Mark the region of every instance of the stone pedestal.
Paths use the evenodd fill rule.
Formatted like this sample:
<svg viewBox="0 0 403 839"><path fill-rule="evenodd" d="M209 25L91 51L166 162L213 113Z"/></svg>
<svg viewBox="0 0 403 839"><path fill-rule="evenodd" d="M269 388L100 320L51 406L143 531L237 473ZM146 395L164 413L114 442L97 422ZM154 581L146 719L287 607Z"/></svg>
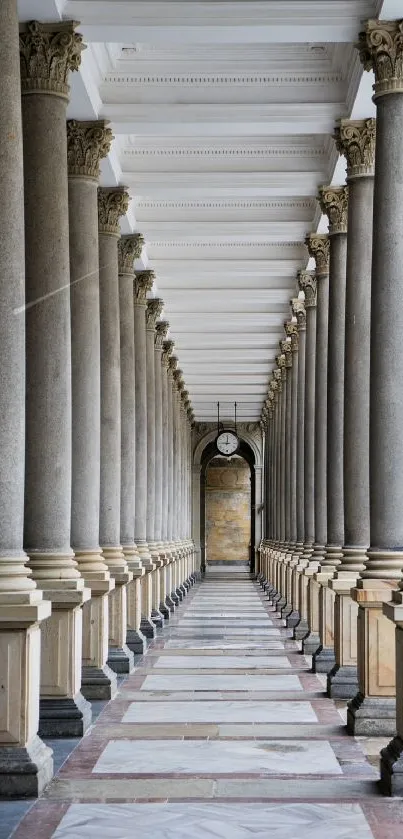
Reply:
<svg viewBox="0 0 403 839"><path fill-rule="evenodd" d="M141 624L141 600L142 582L145 572L143 567L133 570L133 580L128 586L128 616L127 645L132 652L136 655L143 655L146 650L147 642L140 628Z"/></svg>
<svg viewBox="0 0 403 839"><path fill-rule="evenodd" d="M320 585L319 594L319 629L320 645L313 657L312 668L314 672L329 673L335 664L334 639L334 611L335 595L329 585L333 570L326 572L326 567L315 575L315 580Z"/></svg>
<svg viewBox="0 0 403 839"><path fill-rule="evenodd" d="M109 594L115 581L106 581L106 583L99 583L98 587L93 587L91 591L92 597L83 607L83 638L82 661L82 692L86 699L107 700L112 699L117 690L117 682L116 675L106 663L108 658L109 612Z"/></svg>
<svg viewBox="0 0 403 839"><path fill-rule="evenodd" d="M347 727L351 734L367 736L393 736L396 730L395 669L395 637L394 626L383 613L383 604L391 601L393 590L393 583L375 579L360 579L357 588L352 590L352 595L358 606L358 693L348 705Z"/></svg>
<svg viewBox="0 0 403 839"><path fill-rule="evenodd" d="M335 663L328 674L327 685L327 693L331 698L349 700L353 698L358 691L357 656L357 632L358 604L352 600L350 592L356 583L355 576L346 572L344 578L339 571L337 578L329 580L329 588L335 593L334 616L334 645Z"/></svg>

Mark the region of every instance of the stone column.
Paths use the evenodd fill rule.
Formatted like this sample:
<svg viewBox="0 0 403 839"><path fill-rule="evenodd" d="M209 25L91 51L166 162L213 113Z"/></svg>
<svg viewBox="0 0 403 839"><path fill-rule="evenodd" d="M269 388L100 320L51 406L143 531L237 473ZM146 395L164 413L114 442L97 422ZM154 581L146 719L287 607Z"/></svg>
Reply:
<svg viewBox="0 0 403 839"><path fill-rule="evenodd" d="M40 622L50 616L51 606L36 586L26 565L27 559L23 549L25 424L25 328L23 162L17 0L5 0L1 8L0 55L0 74L2 89L0 105L0 175L4 199L0 204L0 225L2 240L0 251L0 363L1 367L0 480L0 671L2 675L2 740L0 748L0 796L39 796L53 774L52 752L37 736L39 714Z"/></svg>
<svg viewBox="0 0 403 839"><path fill-rule="evenodd" d="M100 324L98 224L97 191L100 159L108 154L113 135L105 122L78 122L70 119L67 124L68 191L69 207L70 281L72 377L72 453L71 540L80 572L91 593L91 598L83 607L82 693L88 699L110 699L117 690L116 676L106 663L108 655L108 594L116 585L103 558L99 542L100 433Z"/></svg>
<svg viewBox="0 0 403 839"><path fill-rule="evenodd" d="M146 362L147 384L147 504L146 537L154 567L149 581L151 586L151 619L156 626L163 627L163 617L159 610L159 570L162 563L159 554L159 547L156 539L155 530L156 474L156 400L155 377L155 330L156 322L162 311L163 301L156 298L147 300L146 313Z"/></svg>
<svg viewBox="0 0 403 839"><path fill-rule="evenodd" d="M141 615L140 601L141 593L141 582L144 572L135 541L134 532L135 502L135 475L136 471L135 448L135 416L136 412L135 393L134 311L133 294L134 272L134 261L140 257L144 242L142 235L137 233L130 235L122 236L118 241L119 299L120 319L121 423L121 494L120 517L120 537L122 548L128 567L133 577L127 588L127 621L128 625L126 639L127 646L134 654L143 654L147 643L140 629Z"/></svg>
<svg viewBox="0 0 403 839"><path fill-rule="evenodd" d="M358 690L357 671L357 625L358 605L349 594L364 566L369 539L369 422L370 288L372 244L373 189L376 121L370 119L359 121L341 120L336 132L336 141L339 151L345 154L347 161L347 179L349 187L346 292L344 396L344 455L343 466L345 535L342 553L342 561L329 585L335 592L335 651L336 663L328 678L328 692L330 696L343 699L352 698Z"/></svg>
<svg viewBox="0 0 403 839"><path fill-rule="evenodd" d="M151 291L154 279L154 273L148 270L137 273L134 285L134 325L135 347L135 399L136 403L135 448L136 469L135 480L135 540L146 575L142 583L142 616L140 628L147 638L155 636L156 630L151 620L152 602L152 579L150 575L154 568L146 538L147 524L147 378L146 351L146 319L147 293Z"/></svg>
<svg viewBox="0 0 403 839"><path fill-rule="evenodd" d="M81 693L82 604L91 597L78 570L70 542L71 503L72 426L69 237L66 113L69 92L68 79L70 71L78 68L83 44L73 22L51 24L28 23L20 26L20 53L24 155L25 236L26 271L26 408L28 420L26 428L25 518L25 546L34 578L48 600L52 600L52 614L42 635L40 733L49 736L81 736L91 720L91 709Z"/></svg>
<svg viewBox="0 0 403 839"><path fill-rule="evenodd" d="M328 309L329 287L329 237L325 234L311 234L305 239L309 255L315 259L316 267L315 273L317 284L317 324L315 366L315 467L314 472L315 540L311 562L317 564L308 586L308 621L310 628L310 634L304 642L304 653L314 654L320 645L319 625L320 585L316 578L316 574L324 557L327 538L327 502L326 479L327 439L327 367L328 345Z"/></svg>
<svg viewBox="0 0 403 839"><path fill-rule="evenodd" d="M172 400L171 373L169 367L169 360L175 344L170 340L163 343L162 359L164 368L163 375L163 435L164 483L163 521L164 547L168 562L166 570L166 589L165 604L172 614L175 609L175 603L171 596L172 589L171 580L173 558L172 553L171 515L172 507Z"/></svg>
<svg viewBox="0 0 403 839"><path fill-rule="evenodd" d="M291 596L287 580L289 579L289 566L292 556L292 552L290 548L291 537L290 533L291 529L291 438L292 412L292 357L291 344L290 340L286 339L281 341L281 349L285 359L285 455L284 490L285 512L285 542L283 559L282 578L282 589L284 604L281 609L282 617L286 617L292 611Z"/></svg>
<svg viewBox="0 0 403 839"><path fill-rule="evenodd" d="M281 542L281 491L282 487L281 474L281 440L282 418L282 395L283 385L281 368L275 367L274 374L277 384L277 391L276 414L275 422L276 428L276 454L275 459L276 481L276 493L275 497L276 511L276 541L273 553L273 582L275 587L275 591L272 595L272 601L277 602L281 596L278 577ZM278 356L276 360L278 364Z"/></svg>
<svg viewBox="0 0 403 839"><path fill-rule="evenodd" d="M308 583L317 567L316 561L312 561L315 526L314 485L315 475L315 368L316 346L316 321L317 287L315 274L302 270L298 275L298 283L305 296L306 326L305 361L304 417L304 551L296 568L300 575L300 589L299 593L300 607L300 620L294 630L294 638L304 640L309 633L310 627L308 620Z"/></svg>
<svg viewBox="0 0 403 839"><path fill-rule="evenodd" d="M182 524L181 516L182 510L182 481L183 459L183 449L182 442L183 438L181 404L181 394L184 387L181 369L177 368L174 372L174 378L175 386L174 390L175 408L176 423L175 427L176 435L176 471L175 475L176 499L176 522L177 544L177 564L176 591L177 595L181 600L185 596L186 591L182 584L183 549L181 528Z"/></svg>
<svg viewBox="0 0 403 839"><path fill-rule="evenodd" d="M292 561L292 596L293 610L287 619L287 627L295 627L300 620L300 594L301 559L304 549L304 422L305 400L305 347L306 325L306 313L303 301L295 297L291 302L293 315L296 319L298 336L297 408L296 457L296 491L295 495L296 505L296 541Z"/></svg>
<svg viewBox="0 0 403 839"><path fill-rule="evenodd" d="M179 599L175 592L175 571L176 551L175 540L176 536L175 523L175 499L174 476L175 465L174 448L175 443L174 410L174 388L173 372L176 367L177 361L176 356L170 355L168 362L168 467L169 486L168 505L168 527L169 539L172 561L170 569L170 578L171 590L169 595L175 606L179 604Z"/></svg>
<svg viewBox="0 0 403 839"><path fill-rule="evenodd" d="M321 562L321 569L314 577L320 584L320 647L314 657L313 668L315 672L329 672L335 666L334 637L334 616L335 594L329 584L342 558L342 547L344 539L343 469L344 367L347 235L348 186L339 187L321 187L320 192L320 203L323 211L328 217L330 246L328 348L327 405L327 536L326 553Z"/></svg>
<svg viewBox="0 0 403 839"><path fill-rule="evenodd" d="M290 410L289 427L290 443L289 476L288 480L289 484L289 556L286 574L287 580L287 607L283 614L287 619L294 612L295 617L296 605L293 598L293 589L292 584L294 569L298 562L298 557L295 556L295 551L297 539L297 518L296 514L297 482L297 444L298 422L297 412L298 408L298 329L297 322L291 321L284 324L287 337L289 338L292 358L290 389ZM295 625L294 620L290 625Z"/></svg>
<svg viewBox="0 0 403 839"><path fill-rule="evenodd" d="M121 490L121 387L120 342L119 280L118 269L118 242L120 235L119 218L127 211L129 200L125 187L98 188L99 254L101 347L101 452L100 485L100 517L99 536L105 560L116 585L109 598L109 651L108 664L116 672L129 673L133 666L133 655L126 644L127 622L127 585L132 579L132 572L129 571L120 540Z"/></svg>
<svg viewBox="0 0 403 839"><path fill-rule="evenodd" d="M359 692L348 706L348 728L358 733L395 734L395 616L399 622L402 605L402 595L398 589L403 567L403 498L401 426L403 419L403 374L400 333L401 329L400 305L403 285L402 203L403 199L401 126L403 117L403 21L382 21L370 20L360 38L360 57L366 69L373 69L375 75L374 98L377 110L372 264L370 369L369 443L370 545L354 596L359 605L358 632L358 664ZM384 783L394 786L394 778L401 773L401 710L402 697L400 692L399 701L398 738L391 743L383 757L382 771ZM402 684L401 661L397 656L397 684L400 691Z"/></svg>
<svg viewBox="0 0 403 839"><path fill-rule="evenodd" d="M167 493L166 454L166 442L167 418L166 413L167 409L166 400L166 371L162 361L164 338L165 340L169 327L168 321L161 321L156 324L155 339L155 424L156 431L155 460L155 534L157 542L159 555L161 562L158 598L157 607L165 619L169 619L170 613L165 601L167 593L166 588L166 567L169 560L165 549L164 504Z"/></svg>

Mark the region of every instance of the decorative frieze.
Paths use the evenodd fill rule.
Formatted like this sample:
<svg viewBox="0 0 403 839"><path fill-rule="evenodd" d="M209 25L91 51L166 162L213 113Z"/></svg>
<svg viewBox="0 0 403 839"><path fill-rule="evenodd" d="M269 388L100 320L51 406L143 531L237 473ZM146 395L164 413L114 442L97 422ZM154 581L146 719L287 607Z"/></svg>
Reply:
<svg viewBox="0 0 403 839"><path fill-rule="evenodd" d="M315 258L316 268L316 277L317 279L329 273L330 240L328 234L312 233L306 237L305 242L310 257Z"/></svg>
<svg viewBox="0 0 403 839"><path fill-rule="evenodd" d="M329 235L343 234L347 232L348 210L348 186L321 186L319 189L319 195L318 200L323 213L327 215L329 220Z"/></svg>
<svg viewBox="0 0 403 839"><path fill-rule="evenodd" d="M41 23L36 20L20 24L20 67L22 95L37 92L56 95L68 99L70 90L68 79L70 71L78 71L81 61L81 53L85 48L81 34L74 32L79 23L72 21L53 23Z"/></svg>
<svg viewBox="0 0 403 839"><path fill-rule="evenodd" d="M381 95L403 92L403 20L373 20L367 20L365 31L359 33L359 40L356 46L359 51L361 62L366 70L373 71L375 75L374 94L374 99Z"/></svg>
<svg viewBox="0 0 403 839"><path fill-rule="evenodd" d="M348 179L365 176L373 176L374 172L376 137L376 120L371 118L364 120L341 120L337 123L335 131L335 140L338 151L346 157L347 165L347 175Z"/></svg>
<svg viewBox="0 0 403 839"><path fill-rule="evenodd" d="M316 306L317 302L317 287L316 276L312 272L304 271L299 271L297 277L299 289L303 291L305 295L304 307L307 308Z"/></svg>
<svg viewBox="0 0 403 839"><path fill-rule="evenodd" d="M92 178L97 181L100 173L99 168L100 160L108 155L113 138L113 134L106 121L87 121L67 120L67 152L68 172L69 176Z"/></svg>
<svg viewBox="0 0 403 839"><path fill-rule="evenodd" d="M127 213L129 202L129 195L125 187L106 188L103 187L98 189L98 210L99 230L101 233L118 236L120 235L119 218Z"/></svg>
<svg viewBox="0 0 403 839"><path fill-rule="evenodd" d="M146 328L153 331L155 330L157 320L161 315L163 308L164 303L162 299L156 298L151 299L147 300L146 309Z"/></svg>
<svg viewBox="0 0 403 839"><path fill-rule="evenodd" d="M154 271L149 270L145 270L137 273L134 284L134 303L141 305L146 305L146 301L147 295L152 289L155 277Z"/></svg>
<svg viewBox="0 0 403 839"><path fill-rule="evenodd" d="M133 274L133 264L141 255L144 244L144 239L141 233L122 236L118 241L118 254L119 274Z"/></svg>

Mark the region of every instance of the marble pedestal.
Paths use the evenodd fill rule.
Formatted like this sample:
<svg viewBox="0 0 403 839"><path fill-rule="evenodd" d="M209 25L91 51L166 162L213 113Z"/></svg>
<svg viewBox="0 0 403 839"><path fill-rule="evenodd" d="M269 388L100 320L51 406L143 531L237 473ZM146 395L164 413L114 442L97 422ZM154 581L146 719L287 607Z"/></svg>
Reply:
<svg viewBox="0 0 403 839"><path fill-rule="evenodd" d="M393 602L384 603L383 610L384 615L391 622L391 626L395 628L396 658L396 723L397 733L385 749L381 750L381 786L384 794L394 796L403 796L403 591L393 592Z"/></svg>
<svg viewBox="0 0 403 839"><path fill-rule="evenodd" d="M40 736L57 738L62 737L82 737L92 720L91 706L81 693L82 610L82 606L90 599L90 590L85 587L69 589L67 581L59 581L65 583L66 587L58 592L45 590L44 594L52 600L52 614L42 628L41 673L41 686L39 722L38 732Z"/></svg>
<svg viewBox="0 0 403 839"><path fill-rule="evenodd" d="M319 623L319 591L320 587L314 576L318 570L316 562L307 567L304 572L304 577L308 579L307 594L307 620L309 628L309 634L303 640L303 650L304 654L313 655L317 651L320 646Z"/></svg>
<svg viewBox="0 0 403 839"><path fill-rule="evenodd" d="M108 656L109 608L109 593L114 589L114 580L99 581L99 586L95 589L95 580L93 583L91 599L83 607L83 635L81 691L84 697L89 700L110 700L117 692L117 680L115 672L106 664Z"/></svg>
<svg viewBox="0 0 403 839"><path fill-rule="evenodd" d="M111 593L109 597L109 651L107 663L110 668L116 673L121 674L129 673L133 670L134 664L134 657L126 642L127 634L127 586L132 580L132 572L123 572L114 574L115 588Z"/></svg>
<svg viewBox="0 0 403 839"><path fill-rule="evenodd" d="M144 655L147 645L147 640L140 628L141 624L141 587L145 572L143 567L132 570L133 576L132 582L128 584L127 596L128 622L126 641L128 647L134 655Z"/></svg>
<svg viewBox="0 0 403 839"><path fill-rule="evenodd" d="M327 683L327 693L330 698L350 700L358 693L357 650L357 630L358 604L352 600L350 593L351 589L356 583L355 575L346 573L345 577L338 577L329 581L329 587L335 592L334 620L335 649L335 664L328 674Z"/></svg>
<svg viewBox="0 0 403 839"><path fill-rule="evenodd" d="M312 668L313 672L329 673L335 664L334 639L334 605L335 597L334 593L328 586L330 579L334 572L334 567L330 571L324 569L315 575L315 579L319 586L319 626L320 646L314 654L312 664Z"/></svg>
<svg viewBox="0 0 403 839"><path fill-rule="evenodd" d="M357 625L358 635L357 648L359 692L348 705L347 726L349 732L355 735L372 736L394 736L396 732L395 667L395 635L394 624L383 614L383 604L391 601L394 583L375 579L360 579L356 588L352 589L351 593L358 606L358 621Z"/></svg>

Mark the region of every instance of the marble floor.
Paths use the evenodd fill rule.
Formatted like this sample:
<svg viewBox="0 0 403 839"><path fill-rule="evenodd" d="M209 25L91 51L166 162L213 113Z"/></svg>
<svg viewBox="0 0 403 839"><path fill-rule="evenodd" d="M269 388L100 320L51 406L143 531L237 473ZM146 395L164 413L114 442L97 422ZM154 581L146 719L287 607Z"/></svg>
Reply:
<svg viewBox="0 0 403 839"><path fill-rule="evenodd" d="M66 760L40 800L20 810L22 818L12 835L13 839L153 839L271 839L396 839L403 834L403 801L383 799L377 790L378 771L367 761L360 741L348 736L339 709L324 693L323 681L310 671L309 662L260 587L239 567L225 575L217 569L195 585L121 686L116 698L106 705L89 731Z"/></svg>

